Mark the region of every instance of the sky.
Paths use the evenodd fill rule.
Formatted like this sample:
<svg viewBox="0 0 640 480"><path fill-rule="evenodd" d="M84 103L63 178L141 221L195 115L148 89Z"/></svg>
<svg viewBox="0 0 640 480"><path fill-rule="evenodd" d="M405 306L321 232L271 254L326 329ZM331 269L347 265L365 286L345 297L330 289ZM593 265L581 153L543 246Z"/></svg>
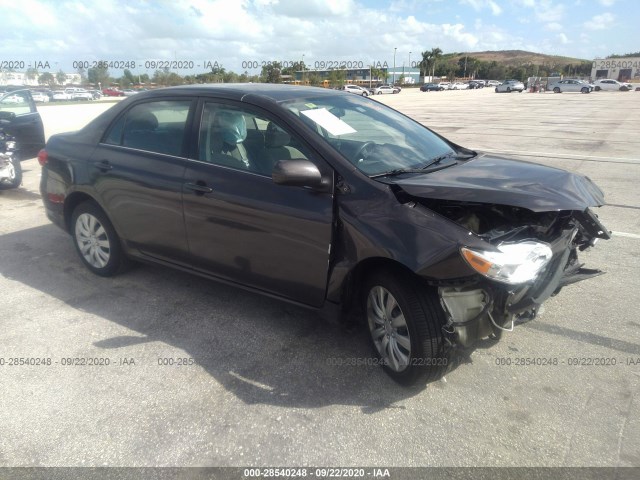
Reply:
<svg viewBox="0 0 640 480"><path fill-rule="evenodd" d="M640 51L640 2L636 0L265 0L94 1L0 0L0 68L12 67L17 71L37 66L40 72L62 70L70 74L80 62L90 66L97 60L128 62L132 73L154 73L154 61L178 61L173 70L180 74L208 71L213 65L237 72L259 73L264 61L292 62L302 60L311 68L322 62L352 61L366 66L385 63L398 66L419 60L420 52L439 47L444 53L515 49L587 59ZM119 63L109 70L113 76L118 76Z"/></svg>

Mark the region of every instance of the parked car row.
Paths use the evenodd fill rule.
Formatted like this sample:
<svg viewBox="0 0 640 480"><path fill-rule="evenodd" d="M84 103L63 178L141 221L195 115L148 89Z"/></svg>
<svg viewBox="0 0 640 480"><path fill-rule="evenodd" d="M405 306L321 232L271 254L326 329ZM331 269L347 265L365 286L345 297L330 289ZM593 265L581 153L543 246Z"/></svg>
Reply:
<svg viewBox="0 0 640 480"><path fill-rule="evenodd" d="M455 90L478 89L484 88L486 86L497 86L501 84L501 82L494 80L488 80L476 79L471 81L461 82L452 82L444 81L437 83L431 82L425 84L419 89L424 92L432 91Z"/></svg>

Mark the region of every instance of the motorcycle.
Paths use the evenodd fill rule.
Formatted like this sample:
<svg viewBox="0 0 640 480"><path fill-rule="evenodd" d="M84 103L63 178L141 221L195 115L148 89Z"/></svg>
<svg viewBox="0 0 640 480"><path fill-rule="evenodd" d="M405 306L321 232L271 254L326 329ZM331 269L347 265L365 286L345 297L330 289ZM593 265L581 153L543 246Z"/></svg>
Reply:
<svg viewBox="0 0 640 480"><path fill-rule="evenodd" d="M15 138L4 131L3 126L4 120L0 120L0 190L15 188L19 187L22 181L22 167L16 153L16 143Z"/></svg>

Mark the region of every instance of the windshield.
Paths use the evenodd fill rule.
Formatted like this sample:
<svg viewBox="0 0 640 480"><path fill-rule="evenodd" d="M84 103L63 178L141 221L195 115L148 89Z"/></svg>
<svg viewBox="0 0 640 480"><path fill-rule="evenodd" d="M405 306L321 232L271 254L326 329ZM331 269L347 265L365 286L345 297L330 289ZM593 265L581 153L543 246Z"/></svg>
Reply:
<svg viewBox="0 0 640 480"><path fill-rule="evenodd" d="M283 106L298 116L363 173L371 176L390 171L420 169L432 163L434 159L455 153L449 144L429 130L392 109L373 100L351 95L323 96L300 98L283 102Z"/></svg>

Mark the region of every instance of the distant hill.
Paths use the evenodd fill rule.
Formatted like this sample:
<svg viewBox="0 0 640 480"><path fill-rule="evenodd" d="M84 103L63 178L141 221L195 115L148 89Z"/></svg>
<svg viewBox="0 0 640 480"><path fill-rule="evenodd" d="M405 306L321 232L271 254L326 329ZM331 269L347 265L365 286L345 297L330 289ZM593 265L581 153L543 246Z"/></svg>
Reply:
<svg viewBox="0 0 640 480"><path fill-rule="evenodd" d="M506 50L500 51L467 52L446 54L441 58L451 58L460 59L466 56L473 57L482 61L495 61L506 66L516 66L529 64L538 65L554 65L578 65L584 62L590 62L593 60L576 58L561 56L549 55L538 53L519 50Z"/></svg>

